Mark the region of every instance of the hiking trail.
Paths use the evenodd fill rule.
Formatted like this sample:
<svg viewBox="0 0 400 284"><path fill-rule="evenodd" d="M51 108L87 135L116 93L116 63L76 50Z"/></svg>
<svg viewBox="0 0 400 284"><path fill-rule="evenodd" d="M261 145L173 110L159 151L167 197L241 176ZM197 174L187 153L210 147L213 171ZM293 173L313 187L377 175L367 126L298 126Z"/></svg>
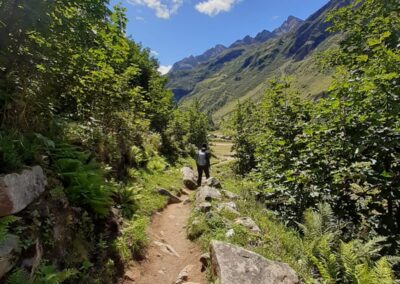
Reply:
<svg viewBox="0 0 400 284"><path fill-rule="evenodd" d="M176 283L180 273L186 268L188 271L188 279L181 283L202 284L206 284L207 282L205 273L201 271L202 266L200 259L202 252L199 246L187 238L186 227L194 205L189 200L190 190L184 189L181 197L182 203L168 205L163 211L155 214L148 229L148 234L150 239L150 243L144 260L137 262L133 262L131 266L126 272L122 284L167 284ZM213 142L212 147L217 159L214 165L231 161L233 159L231 150L232 146L232 142Z"/></svg>
<svg viewBox="0 0 400 284"><path fill-rule="evenodd" d="M189 202L185 202L188 198L189 192L185 189L185 194L181 195L182 202L178 204L171 204L164 210L154 215L148 230L150 242L145 260L133 264L130 269L126 272L123 284L168 284L175 283L179 275L184 269L188 267L188 280L181 283L190 283L203 284L207 283L205 274L201 272L201 266L200 257L202 253L199 247L188 239L186 235L186 227L193 205Z"/></svg>

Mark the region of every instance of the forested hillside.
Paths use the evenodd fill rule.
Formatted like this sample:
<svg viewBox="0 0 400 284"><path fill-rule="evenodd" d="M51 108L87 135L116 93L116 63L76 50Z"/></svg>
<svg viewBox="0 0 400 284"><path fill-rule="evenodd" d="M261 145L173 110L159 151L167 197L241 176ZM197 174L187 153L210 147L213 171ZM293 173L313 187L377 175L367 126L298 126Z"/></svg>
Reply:
<svg viewBox="0 0 400 284"><path fill-rule="evenodd" d="M190 153L192 146L206 141L207 118L194 106L185 110L176 109L172 99L172 93L165 89L166 80L157 72L158 64L148 50L125 36L127 19L123 8L117 6L111 9L107 0L59 0L55 1L33 0L1 0L0 5L0 171L2 178L0 189L0 234L1 252L0 279L10 270L7 283L59 283L68 278L74 283L112 283L123 271L123 266L134 257L139 257L145 246L145 233L148 215L164 206L166 201L147 189L150 183L147 179L154 173L160 176L167 166ZM32 191L18 197L18 192L32 175L37 180L26 188L31 191L46 183L46 191L38 201L16 215L12 215L27 205L23 203L30 198ZM14 190L7 192L11 181L19 178L12 172L21 173L23 179ZM136 231L135 235L120 235L118 225ZM31 171L29 166L40 166ZM5 256L9 249L13 253ZM123 217L126 222L119 222Z"/></svg>
<svg viewBox="0 0 400 284"><path fill-rule="evenodd" d="M197 57L190 57L176 63L167 75L169 80L167 86L173 90L175 97L183 105L188 105L195 100L199 101L201 109L211 116L216 123L227 117L233 110L238 100L243 101L247 100L258 101L268 87L268 81L274 77L287 76L293 76L293 86L300 91L304 97L310 97L322 95L332 79L330 70L322 71L316 58L318 52L331 48L337 44L339 36L325 30L330 25L325 21L327 13L349 3L349 0L332 0L304 21L291 16L278 28L272 32L264 31L260 33L253 38L249 36L241 40L237 41L227 48L218 46Z"/></svg>
<svg viewBox="0 0 400 284"><path fill-rule="evenodd" d="M400 66L399 39L400 32L399 1L358 1L353 5L330 14L327 20L333 23L330 31L345 34L338 47L322 55L327 68L335 68L334 79L327 91L328 97L316 101L306 100L299 91L293 91L288 81L278 80L271 82L271 88L264 96L260 103L247 102L239 105L234 116L235 147L237 158L235 169L237 173L247 176L258 185L257 199L274 212L287 224L299 228L306 239L312 240L307 247L310 259L324 283L394 283L388 277L390 263L394 264L398 273L398 257L400 253L399 241L400 229L399 161L400 155L400 104L399 71ZM376 274L379 265L387 267ZM387 255L386 259L378 261L379 257ZM305 225L297 225L305 220Z"/></svg>

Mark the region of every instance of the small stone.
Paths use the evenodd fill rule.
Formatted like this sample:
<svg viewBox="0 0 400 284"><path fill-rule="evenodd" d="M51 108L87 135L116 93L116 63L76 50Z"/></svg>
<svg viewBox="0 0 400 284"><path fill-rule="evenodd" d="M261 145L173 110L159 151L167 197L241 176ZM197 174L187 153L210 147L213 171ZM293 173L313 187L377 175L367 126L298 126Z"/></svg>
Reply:
<svg viewBox="0 0 400 284"><path fill-rule="evenodd" d="M209 265L210 263L210 255L209 253L205 253L200 256L200 262L202 263L202 267L201 271L204 272Z"/></svg>
<svg viewBox="0 0 400 284"><path fill-rule="evenodd" d="M191 204L192 203L190 199L186 199L183 203L185 205Z"/></svg>
<svg viewBox="0 0 400 284"><path fill-rule="evenodd" d="M161 195L168 197L168 204L176 204L182 202L178 197L174 195L169 191L163 188L156 188L157 192Z"/></svg>
<svg viewBox="0 0 400 284"><path fill-rule="evenodd" d="M225 210L235 215L240 216L240 214L237 210L237 207L235 203L233 202L229 202L225 203L221 203L217 208L217 211L220 212L223 210Z"/></svg>
<svg viewBox="0 0 400 284"><path fill-rule="evenodd" d="M225 196L229 199L230 199L234 200L239 199L240 196L232 192L226 190L222 190L223 195Z"/></svg>
<svg viewBox="0 0 400 284"><path fill-rule="evenodd" d="M226 238L230 238L234 236L235 235L235 231L232 229L231 229L227 231L225 235Z"/></svg>
<svg viewBox="0 0 400 284"><path fill-rule="evenodd" d="M212 206L213 205L209 202L204 202L200 203L197 207L198 210L204 213L209 212L211 210Z"/></svg>
<svg viewBox="0 0 400 284"><path fill-rule="evenodd" d="M261 230L253 220L249 217L240 217L242 218L237 218L235 221L236 224L239 224L245 227L251 231L255 233L261 233Z"/></svg>
<svg viewBox="0 0 400 284"><path fill-rule="evenodd" d="M171 255L175 256L179 258L180 256L173 247L165 243L160 242L156 241L154 241L154 245L155 244L160 247L162 251Z"/></svg>
<svg viewBox="0 0 400 284"><path fill-rule="evenodd" d="M179 274L175 282L175 284L181 284L186 283L189 278L189 274L190 272L194 267L194 265L187 265Z"/></svg>
<svg viewBox="0 0 400 284"><path fill-rule="evenodd" d="M220 181L213 177L211 177L206 181L206 185L214 188L222 189L222 185L221 185Z"/></svg>

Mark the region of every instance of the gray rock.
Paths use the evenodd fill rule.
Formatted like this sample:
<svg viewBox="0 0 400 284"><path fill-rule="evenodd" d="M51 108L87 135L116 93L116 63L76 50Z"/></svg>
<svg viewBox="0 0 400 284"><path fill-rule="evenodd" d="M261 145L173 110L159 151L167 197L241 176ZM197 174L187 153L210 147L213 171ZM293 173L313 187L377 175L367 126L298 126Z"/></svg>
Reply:
<svg viewBox="0 0 400 284"><path fill-rule="evenodd" d="M188 278L189 280L189 275L190 271L194 268L194 265L187 265L179 274L175 282L175 284L180 284L187 283Z"/></svg>
<svg viewBox="0 0 400 284"><path fill-rule="evenodd" d="M40 166L35 166L29 170L25 170L20 174L14 173L6 175L0 178L0 217L14 214L23 210L45 191L45 189L47 182L42 169Z"/></svg>
<svg viewBox="0 0 400 284"><path fill-rule="evenodd" d="M212 272L214 276L218 278L220 284L288 284L296 284L300 283L299 278L295 271L286 264L268 260L257 254L236 246L218 241L212 241L210 245Z"/></svg>
<svg viewBox="0 0 400 284"><path fill-rule="evenodd" d="M181 169L181 172L183 176L183 182L186 187L191 190L195 190L197 187L197 180L194 173L192 169L188 167L185 167Z"/></svg>
<svg viewBox="0 0 400 284"><path fill-rule="evenodd" d="M222 186L219 180L213 177L209 177L211 178L207 179L206 184L208 186L220 189L222 189Z"/></svg>
<svg viewBox="0 0 400 284"><path fill-rule="evenodd" d="M239 217L241 218L237 218L235 221L236 224L239 224L245 227L251 231L255 233L260 233L261 231L260 229L254 221L249 217Z"/></svg>
<svg viewBox="0 0 400 284"><path fill-rule="evenodd" d="M162 242L156 241L154 241L154 244L158 246L163 252L169 254L178 258L180 258L180 256L173 247L168 244Z"/></svg>
<svg viewBox="0 0 400 284"><path fill-rule="evenodd" d="M202 186L198 191L196 195L196 202L199 203L207 201L209 202L213 200L220 200L221 198L221 194L218 189L207 186Z"/></svg>
<svg viewBox="0 0 400 284"><path fill-rule="evenodd" d="M226 233L225 236L226 238L230 238L234 236L235 235L235 231L233 229L229 229Z"/></svg>
<svg viewBox="0 0 400 284"><path fill-rule="evenodd" d="M237 211L237 207L235 203L233 202L228 202L226 203L222 203L218 205L217 210L218 212L222 212L220 211L225 210L229 212L238 216L241 214Z"/></svg>
<svg viewBox="0 0 400 284"><path fill-rule="evenodd" d="M204 213L206 213L210 211L212 207L212 204L209 202L203 202L199 204L196 207L198 210Z"/></svg>
<svg viewBox="0 0 400 284"><path fill-rule="evenodd" d="M17 254L18 254L20 250L19 243L19 239L17 236L13 235L7 235L5 239L0 245L0 279L13 268L16 263L17 259Z"/></svg>
<svg viewBox="0 0 400 284"><path fill-rule="evenodd" d="M205 253L201 255L199 259L202 264L202 266L201 271L204 272L210 264L210 255L209 253Z"/></svg>
<svg viewBox="0 0 400 284"><path fill-rule="evenodd" d="M222 191L222 192L224 196L228 198L229 199L230 199L234 200L239 199L240 196L232 192L225 190Z"/></svg>
<svg viewBox="0 0 400 284"><path fill-rule="evenodd" d="M174 204L182 202L178 197L174 195L170 192L167 190L163 188L156 188L157 192L161 195L168 197L168 204Z"/></svg>

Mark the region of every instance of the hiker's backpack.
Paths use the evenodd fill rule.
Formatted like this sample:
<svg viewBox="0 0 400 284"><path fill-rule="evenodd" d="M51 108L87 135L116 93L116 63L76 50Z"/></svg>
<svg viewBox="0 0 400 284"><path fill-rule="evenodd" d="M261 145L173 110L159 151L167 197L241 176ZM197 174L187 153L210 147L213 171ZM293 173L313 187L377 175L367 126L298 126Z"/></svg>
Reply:
<svg viewBox="0 0 400 284"><path fill-rule="evenodd" d="M206 166L207 164L207 152L205 151L199 150L198 153L197 160L197 164L200 166Z"/></svg>

